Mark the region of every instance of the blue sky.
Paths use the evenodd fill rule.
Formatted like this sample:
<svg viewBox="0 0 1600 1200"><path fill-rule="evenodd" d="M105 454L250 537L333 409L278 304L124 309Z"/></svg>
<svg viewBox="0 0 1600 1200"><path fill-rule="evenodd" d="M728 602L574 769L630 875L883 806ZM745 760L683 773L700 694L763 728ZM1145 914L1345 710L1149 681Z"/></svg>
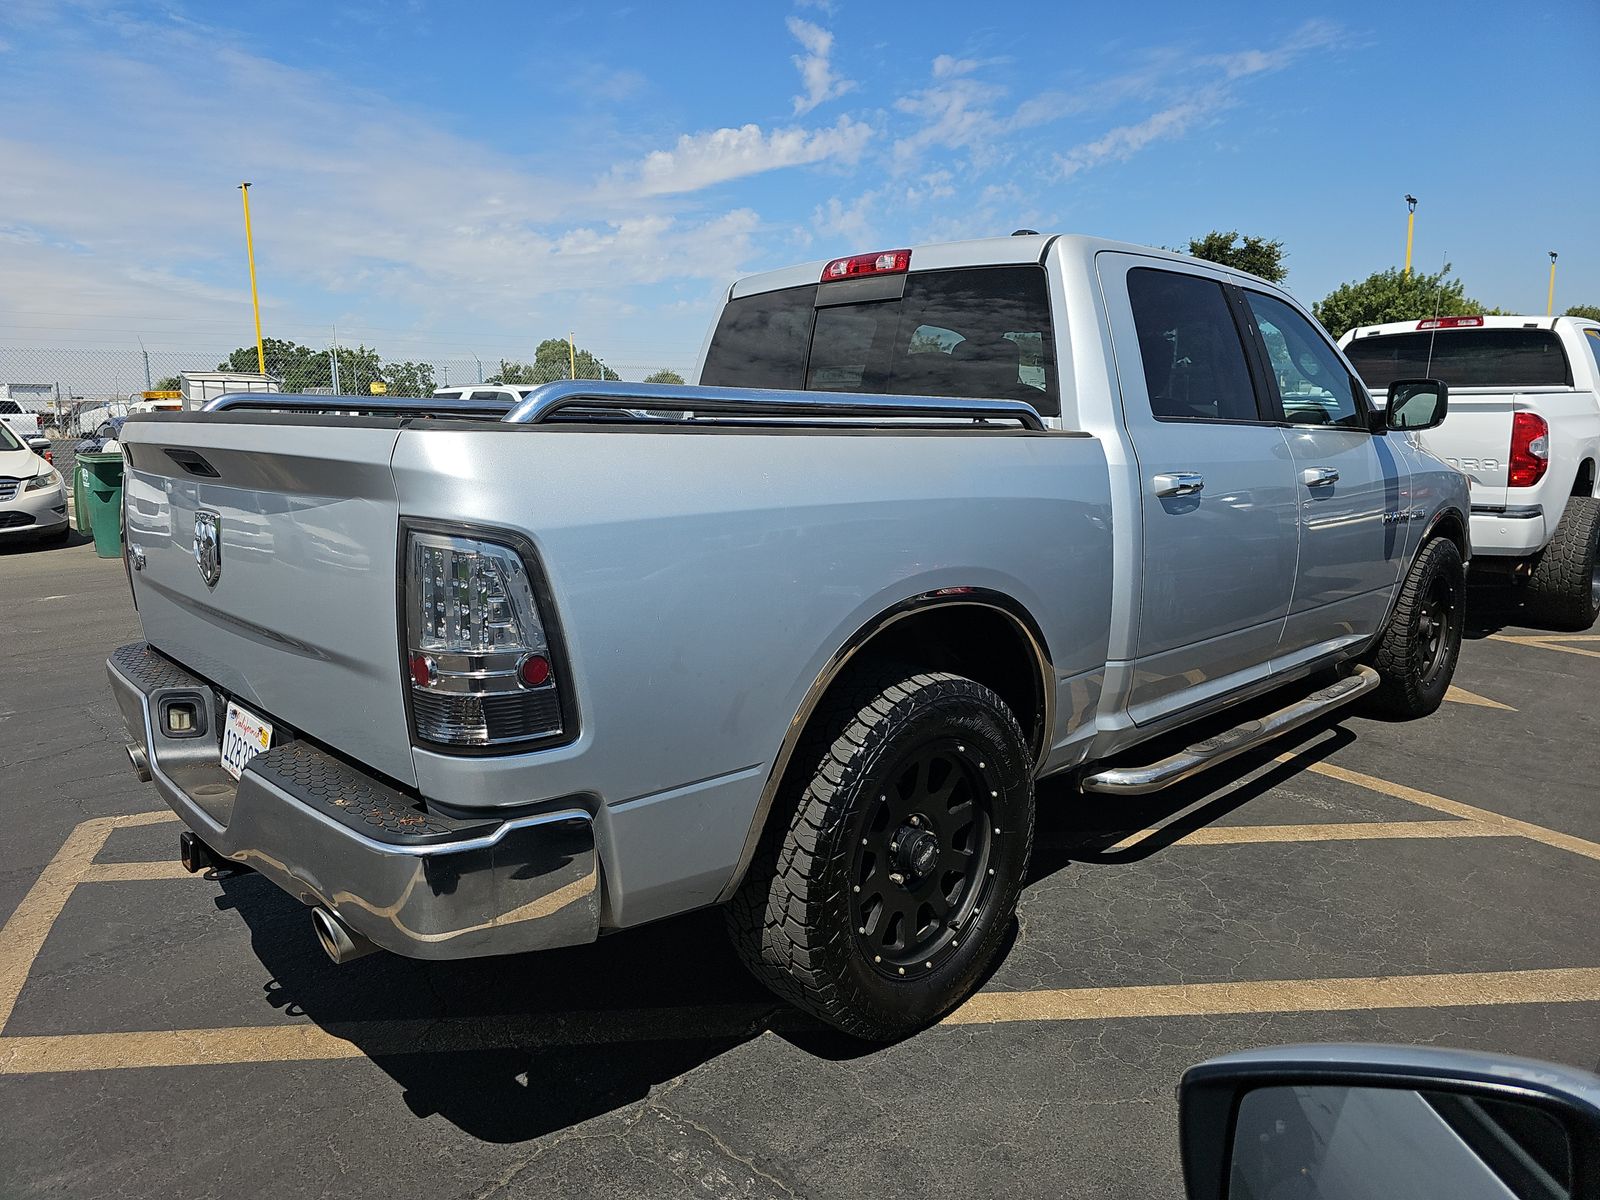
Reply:
<svg viewBox="0 0 1600 1200"><path fill-rule="evenodd" d="M1447 255L1472 296L1506 308L1543 312L1548 249L1560 251L1557 304L1600 303L1600 7L1590 3L1305 5L823 2L715 4L277 3L4 0L0 25L0 346L225 348L251 340L237 181L250 179L266 333L314 344L362 339L391 357L527 356L540 338L567 333L622 367L691 366L722 289L740 273L838 254L1030 227L1174 246L1215 227L1282 238L1289 253L1289 287L1306 301L1402 258L1405 191L1419 195L1416 265L1434 270Z"/></svg>

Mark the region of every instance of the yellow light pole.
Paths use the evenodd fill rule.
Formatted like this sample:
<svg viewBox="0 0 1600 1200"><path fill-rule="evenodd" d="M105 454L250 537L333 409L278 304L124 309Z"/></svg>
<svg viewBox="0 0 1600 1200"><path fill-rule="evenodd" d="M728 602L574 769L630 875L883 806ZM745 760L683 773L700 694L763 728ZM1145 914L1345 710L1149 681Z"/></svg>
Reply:
<svg viewBox="0 0 1600 1200"><path fill-rule="evenodd" d="M1550 261L1549 287L1547 298L1547 315L1553 315L1553 308L1555 281L1557 253L1553 250L1548 252Z"/></svg>
<svg viewBox="0 0 1600 1200"><path fill-rule="evenodd" d="M575 345L573 332L569 332L569 367L570 369L569 378L576 379L575 356Z"/></svg>
<svg viewBox="0 0 1600 1200"><path fill-rule="evenodd" d="M1408 211L1404 274L1409 277L1411 270L1412 252L1414 229L1415 211L1418 200L1412 195L1406 194L1405 199Z"/></svg>
<svg viewBox="0 0 1600 1200"><path fill-rule="evenodd" d="M259 374L266 374L262 339L258 296L248 195L251 184L245 181L239 185L242 194L251 290L254 315Z"/></svg>

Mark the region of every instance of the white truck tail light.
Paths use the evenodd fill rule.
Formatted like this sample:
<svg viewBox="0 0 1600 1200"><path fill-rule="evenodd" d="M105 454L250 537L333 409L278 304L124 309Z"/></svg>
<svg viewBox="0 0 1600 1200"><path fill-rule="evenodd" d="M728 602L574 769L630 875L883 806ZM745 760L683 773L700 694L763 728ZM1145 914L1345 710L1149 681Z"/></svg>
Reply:
<svg viewBox="0 0 1600 1200"><path fill-rule="evenodd" d="M523 554L506 543L408 527L405 531L404 580L407 685L416 740L442 747L507 752L525 744L559 740L568 733L558 655L553 650L537 597L539 589Z"/></svg>

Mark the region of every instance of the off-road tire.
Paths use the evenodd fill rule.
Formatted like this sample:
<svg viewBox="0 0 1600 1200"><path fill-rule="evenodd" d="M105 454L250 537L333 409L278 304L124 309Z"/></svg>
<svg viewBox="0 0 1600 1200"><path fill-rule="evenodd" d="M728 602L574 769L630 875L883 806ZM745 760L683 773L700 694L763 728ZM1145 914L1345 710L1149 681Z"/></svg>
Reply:
<svg viewBox="0 0 1600 1200"><path fill-rule="evenodd" d="M851 1035L870 1041L893 1040L931 1024L974 992L1008 936L1028 864L1034 830L1034 789L1028 744L1012 711L994 691L968 678L943 672L914 673L903 667L865 672L824 703L796 749L755 860L726 912L734 947L754 974L780 997ZM882 824L893 803L916 790L905 786L907 763L954 752L957 747L971 760L950 768L968 772L962 787L984 805L981 830L986 864L964 894L968 910L951 909L942 930L929 935L946 939L928 960L894 968L872 954L859 906L868 901L851 881L863 877L866 834L883 840ZM918 784L938 768L912 766Z"/></svg>
<svg viewBox="0 0 1600 1200"><path fill-rule="evenodd" d="M1552 540L1536 558L1524 592L1526 613L1538 624L1563 631L1581 631L1591 628L1600 612L1595 581L1597 549L1600 544L1600 501L1589 497L1571 497L1568 501Z"/></svg>
<svg viewBox="0 0 1600 1200"><path fill-rule="evenodd" d="M1460 551L1447 537L1436 537L1423 546L1401 586L1400 594L1378 641L1366 660L1380 673L1381 685L1367 698L1366 711L1393 719L1412 719L1432 714L1442 702L1450 684L1459 655L1465 611L1465 577ZM1435 608L1440 589L1448 590L1448 621L1435 646L1432 635L1438 623Z"/></svg>

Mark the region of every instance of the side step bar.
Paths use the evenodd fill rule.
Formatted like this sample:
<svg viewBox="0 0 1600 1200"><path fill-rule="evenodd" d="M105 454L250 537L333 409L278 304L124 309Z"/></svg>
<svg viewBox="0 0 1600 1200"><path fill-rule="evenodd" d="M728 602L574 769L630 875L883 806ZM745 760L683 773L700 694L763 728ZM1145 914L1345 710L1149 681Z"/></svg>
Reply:
<svg viewBox="0 0 1600 1200"><path fill-rule="evenodd" d="M1264 717L1245 722L1149 765L1108 768L1083 777L1081 784L1083 791L1119 795L1142 795L1161 790L1256 747L1352 701L1379 686L1379 673L1368 666L1358 666L1356 672Z"/></svg>

